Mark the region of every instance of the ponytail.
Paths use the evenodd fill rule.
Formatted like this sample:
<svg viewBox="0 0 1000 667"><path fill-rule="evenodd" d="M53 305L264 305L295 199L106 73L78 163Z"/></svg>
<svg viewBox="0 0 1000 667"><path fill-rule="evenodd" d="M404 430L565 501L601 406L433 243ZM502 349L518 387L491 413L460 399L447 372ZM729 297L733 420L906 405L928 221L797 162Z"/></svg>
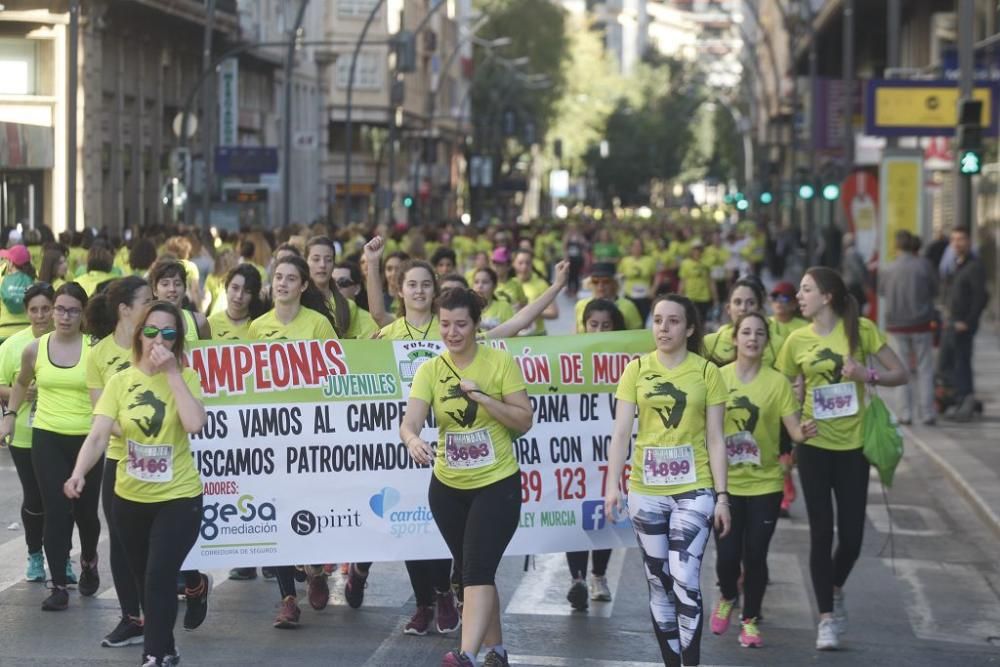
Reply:
<svg viewBox="0 0 1000 667"><path fill-rule="evenodd" d="M97 339L104 338L114 332L118 322L118 309L121 304L131 306L135 298L136 292L143 287L147 286L147 282L139 276L128 276L123 278L105 282L105 287L88 300L85 314L86 332Z"/></svg>
<svg viewBox="0 0 1000 667"><path fill-rule="evenodd" d="M860 348L860 308L854 296L849 293L845 284L839 273L827 267L811 267L806 272L815 282L820 293L831 296L830 306L834 313L842 320L846 337L849 343L849 354L853 355Z"/></svg>

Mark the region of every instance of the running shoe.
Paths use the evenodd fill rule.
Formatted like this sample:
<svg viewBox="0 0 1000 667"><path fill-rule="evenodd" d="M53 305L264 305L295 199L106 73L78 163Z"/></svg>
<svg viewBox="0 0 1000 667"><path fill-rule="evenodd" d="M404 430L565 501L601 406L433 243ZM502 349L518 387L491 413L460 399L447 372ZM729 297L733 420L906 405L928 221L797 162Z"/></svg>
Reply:
<svg viewBox="0 0 1000 667"><path fill-rule="evenodd" d="M275 628L284 629L293 629L298 627L301 611L294 596L288 595L282 601L279 610L273 624Z"/></svg>
<svg viewBox="0 0 1000 667"><path fill-rule="evenodd" d="M51 593L42 603L42 610L47 611L61 611L67 609L69 597L66 587L54 586Z"/></svg>
<svg viewBox="0 0 1000 667"><path fill-rule="evenodd" d="M163 659L159 659L153 656L144 655L142 665L142 667L173 667L180 664L180 657L178 653L166 655Z"/></svg>
<svg viewBox="0 0 1000 667"><path fill-rule="evenodd" d="M423 636L427 634L434 614L433 608L429 606L425 607L418 606L414 614L404 628L403 632L410 635Z"/></svg>
<svg viewBox="0 0 1000 667"><path fill-rule="evenodd" d="M40 551L35 553L29 553L28 558L28 563L25 580L29 582L45 582L45 566L43 553Z"/></svg>
<svg viewBox="0 0 1000 667"><path fill-rule="evenodd" d="M66 581L67 585L76 585L78 582L77 576L73 570L73 565L71 560L67 558L66 565Z"/></svg>
<svg viewBox="0 0 1000 667"><path fill-rule="evenodd" d="M272 567L261 567L261 574L265 580L273 580L277 577L276 568Z"/></svg>
<svg viewBox="0 0 1000 667"><path fill-rule="evenodd" d="M327 576L321 567L306 566L307 580L307 597L311 607L316 610L322 610L328 605L330 593Z"/></svg>
<svg viewBox="0 0 1000 667"><path fill-rule="evenodd" d="M185 589L186 610L184 617L183 626L185 630L195 630L203 623L207 615L209 594L212 588L212 577L201 572L201 585L196 589Z"/></svg>
<svg viewBox="0 0 1000 667"><path fill-rule="evenodd" d="M97 592L100 586L100 578L98 570L98 559L96 555L93 560L88 563L81 559L81 572L79 578L78 591L83 596L92 596Z"/></svg>
<svg viewBox="0 0 1000 667"><path fill-rule="evenodd" d="M461 618L456 608L453 594L450 591L436 594L436 602L435 621L437 633L446 634L457 630L461 625Z"/></svg>
<svg viewBox="0 0 1000 667"><path fill-rule="evenodd" d="M713 634L720 635L725 633L728 629L730 625L730 618L735 602L730 600L720 599L713 612L711 618L711 629Z"/></svg>
<svg viewBox="0 0 1000 667"><path fill-rule="evenodd" d="M101 647L109 647L116 648L143 643L144 631L142 623L130 617L126 616L121 619L119 623L101 642Z"/></svg>
<svg viewBox="0 0 1000 667"><path fill-rule="evenodd" d="M234 568L229 571L228 579L236 581L245 581L257 579L257 569L254 567L248 567L246 568Z"/></svg>
<svg viewBox="0 0 1000 667"><path fill-rule="evenodd" d="M758 648L762 646L762 640L757 625L757 619L744 619L741 624L741 630L739 638L740 645L745 648Z"/></svg>
<svg viewBox="0 0 1000 667"><path fill-rule="evenodd" d="M350 607L356 609L360 608L363 604L368 574L361 574L355 564L351 564L347 580L345 584L344 595Z"/></svg>
<svg viewBox="0 0 1000 667"><path fill-rule="evenodd" d="M843 590L833 592L833 618L836 623L837 634L841 635L845 633L847 629L848 614L847 616L845 597Z"/></svg>
<svg viewBox="0 0 1000 667"><path fill-rule="evenodd" d="M605 576L592 575L589 581L589 585L590 599L594 601L612 601L611 593Z"/></svg>
<svg viewBox="0 0 1000 667"><path fill-rule="evenodd" d="M506 652L501 656L496 650L491 649L487 654L482 665L485 667L510 667L508 656Z"/></svg>
<svg viewBox="0 0 1000 667"><path fill-rule="evenodd" d="M575 610L582 611L587 610L589 605L588 600L589 595L586 582L582 579L574 579L572 586L566 596L571 605Z"/></svg>
<svg viewBox="0 0 1000 667"><path fill-rule="evenodd" d="M475 667L475 662L459 649L450 651L442 658L441 667Z"/></svg>
<svg viewBox="0 0 1000 667"><path fill-rule="evenodd" d="M832 617L819 620L816 644L816 650L835 650L839 649L839 639L835 621Z"/></svg>

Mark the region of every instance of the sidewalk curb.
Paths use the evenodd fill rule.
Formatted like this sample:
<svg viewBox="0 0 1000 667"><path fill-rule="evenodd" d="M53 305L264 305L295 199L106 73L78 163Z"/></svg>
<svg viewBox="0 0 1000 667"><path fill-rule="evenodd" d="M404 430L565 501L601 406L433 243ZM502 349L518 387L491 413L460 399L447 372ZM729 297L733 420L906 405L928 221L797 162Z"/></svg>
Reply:
<svg viewBox="0 0 1000 667"><path fill-rule="evenodd" d="M945 474L963 497L970 504L977 514L995 534L1000 539L1000 518L981 496L963 476L960 472L918 436L908 427L903 427L908 436L908 439L918 446L928 457L932 459Z"/></svg>

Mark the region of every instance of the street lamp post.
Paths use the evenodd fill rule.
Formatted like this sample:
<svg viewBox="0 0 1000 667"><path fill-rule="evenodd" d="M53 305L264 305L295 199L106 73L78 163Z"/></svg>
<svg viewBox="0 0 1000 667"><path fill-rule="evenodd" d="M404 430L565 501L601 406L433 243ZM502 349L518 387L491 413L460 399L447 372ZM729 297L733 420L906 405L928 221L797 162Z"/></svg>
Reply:
<svg viewBox="0 0 1000 667"><path fill-rule="evenodd" d="M80 0L72 0L70 4L70 20L68 33L68 58L67 95L68 99L67 112L67 208L66 226L69 231L76 231L77 165L77 150L78 76Z"/></svg>
<svg viewBox="0 0 1000 667"><path fill-rule="evenodd" d="M284 158L282 170L283 184L283 216L282 221L284 226L289 226L291 214L291 191L292 126L292 88L294 73L296 44L299 31L301 27L309 0L301 0L291 32L286 55L285 70L284 113Z"/></svg>

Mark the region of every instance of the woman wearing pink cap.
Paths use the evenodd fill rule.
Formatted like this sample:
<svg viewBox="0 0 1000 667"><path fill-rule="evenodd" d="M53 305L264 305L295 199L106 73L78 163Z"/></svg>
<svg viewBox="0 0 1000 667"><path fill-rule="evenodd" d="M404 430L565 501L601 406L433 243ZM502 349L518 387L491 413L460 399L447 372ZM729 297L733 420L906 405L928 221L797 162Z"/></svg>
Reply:
<svg viewBox="0 0 1000 667"><path fill-rule="evenodd" d="M0 286L0 342L12 335L30 326L30 321L23 301L25 292L35 279L36 273L31 261L30 253L24 245L16 245L8 249L0 251L0 257L3 261L3 266L0 270L3 276Z"/></svg>

